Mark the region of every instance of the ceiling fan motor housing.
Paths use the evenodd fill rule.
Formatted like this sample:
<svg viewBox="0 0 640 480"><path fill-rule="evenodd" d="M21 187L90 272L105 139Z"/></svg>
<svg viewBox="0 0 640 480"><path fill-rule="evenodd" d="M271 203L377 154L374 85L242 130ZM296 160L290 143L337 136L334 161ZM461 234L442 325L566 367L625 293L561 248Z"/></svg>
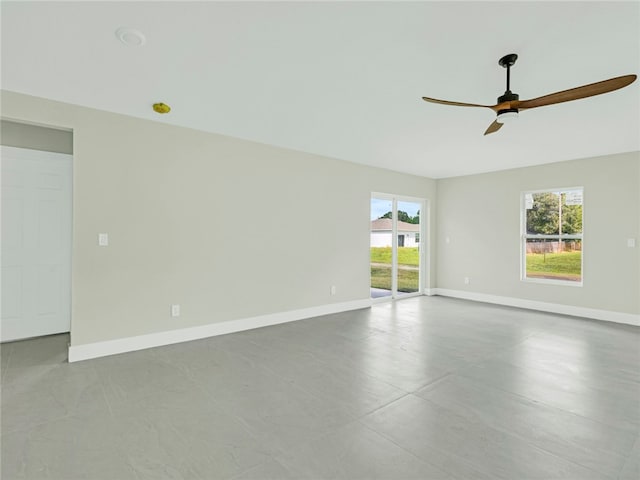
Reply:
<svg viewBox="0 0 640 480"><path fill-rule="evenodd" d="M515 101L519 100L519 95L507 90L503 96L498 97L497 102L498 104L502 104L502 103ZM508 108L502 109L497 111L497 116L500 122L501 115L508 113L515 113L517 117L519 110L516 108ZM512 117L514 115L508 115Z"/></svg>
<svg viewBox="0 0 640 480"><path fill-rule="evenodd" d="M512 91L507 90L504 95L498 97L497 102L499 104L506 102L509 102L519 100L519 95L511 92Z"/></svg>

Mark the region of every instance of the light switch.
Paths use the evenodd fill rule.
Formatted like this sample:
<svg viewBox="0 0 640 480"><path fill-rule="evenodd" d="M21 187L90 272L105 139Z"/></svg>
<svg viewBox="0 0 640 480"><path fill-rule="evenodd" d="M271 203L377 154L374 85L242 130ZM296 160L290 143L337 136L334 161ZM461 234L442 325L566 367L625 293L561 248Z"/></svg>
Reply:
<svg viewBox="0 0 640 480"><path fill-rule="evenodd" d="M108 246L109 242L108 235L107 233L99 233L98 238L98 245L101 246Z"/></svg>
<svg viewBox="0 0 640 480"><path fill-rule="evenodd" d="M635 238L630 238L628 239L627 240L627 246L632 248L636 246L636 242Z"/></svg>

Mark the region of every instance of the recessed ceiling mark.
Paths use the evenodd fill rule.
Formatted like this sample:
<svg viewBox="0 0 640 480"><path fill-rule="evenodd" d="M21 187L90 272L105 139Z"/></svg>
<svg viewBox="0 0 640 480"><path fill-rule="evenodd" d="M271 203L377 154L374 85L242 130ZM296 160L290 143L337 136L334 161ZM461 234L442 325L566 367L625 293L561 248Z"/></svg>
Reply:
<svg viewBox="0 0 640 480"><path fill-rule="evenodd" d="M118 39L124 44L128 46L134 47L138 47L142 46L146 43L146 39L145 35L141 32L135 29L127 27L119 27L115 33Z"/></svg>

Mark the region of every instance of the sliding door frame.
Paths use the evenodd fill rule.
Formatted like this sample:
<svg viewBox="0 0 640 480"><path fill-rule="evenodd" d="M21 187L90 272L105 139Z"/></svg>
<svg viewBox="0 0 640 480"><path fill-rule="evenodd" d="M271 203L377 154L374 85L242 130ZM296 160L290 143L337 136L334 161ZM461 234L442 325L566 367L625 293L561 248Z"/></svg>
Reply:
<svg viewBox="0 0 640 480"><path fill-rule="evenodd" d="M428 199L403 195L378 192L371 192L370 199L374 198L392 201L392 268L391 295L377 298L371 298L372 302L377 303L423 295L429 284L429 269L428 267L430 259L430 242L426 242L427 234L429 232L430 214L429 204ZM420 227L419 232L420 236L419 247L419 284L417 292L399 294L397 290L398 270L398 224L397 208L398 202L410 202L420 204ZM369 279L369 286L371 286L371 276Z"/></svg>

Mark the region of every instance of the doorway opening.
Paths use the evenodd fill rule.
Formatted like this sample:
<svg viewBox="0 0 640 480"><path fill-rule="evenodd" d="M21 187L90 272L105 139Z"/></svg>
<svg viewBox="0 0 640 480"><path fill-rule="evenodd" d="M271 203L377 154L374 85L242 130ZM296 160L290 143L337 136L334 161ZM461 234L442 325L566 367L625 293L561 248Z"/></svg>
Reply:
<svg viewBox="0 0 640 480"><path fill-rule="evenodd" d="M372 299L392 299L422 294L424 280L424 254L425 222L421 215L425 210L425 201L421 199L385 194L374 193L371 198L370 219L370 293Z"/></svg>

